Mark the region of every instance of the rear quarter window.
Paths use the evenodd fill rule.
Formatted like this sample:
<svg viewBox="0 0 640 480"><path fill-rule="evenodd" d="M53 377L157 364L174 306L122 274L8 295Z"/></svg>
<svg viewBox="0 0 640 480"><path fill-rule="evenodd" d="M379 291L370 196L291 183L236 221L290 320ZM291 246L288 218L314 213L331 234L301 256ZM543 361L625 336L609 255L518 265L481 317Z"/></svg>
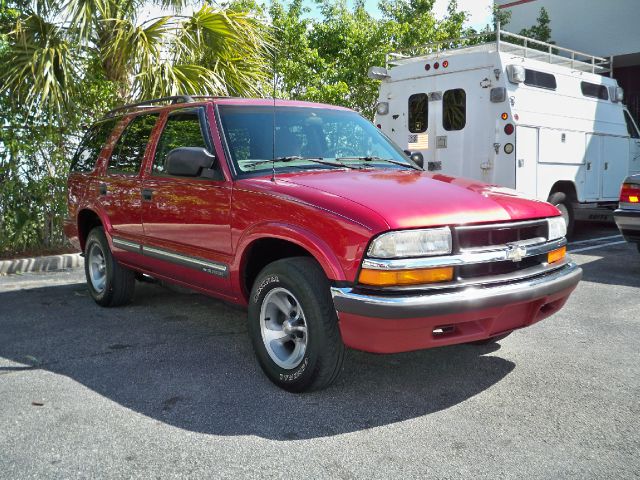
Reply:
<svg viewBox="0 0 640 480"><path fill-rule="evenodd" d="M108 138L116 124L116 119L111 119L94 125L88 130L80 143L71 163L70 172L79 172L84 173L93 171L97 159Z"/></svg>
<svg viewBox="0 0 640 480"><path fill-rule="evenodd" d="M158 118L158 113L146 114L136 116L128 125L118 140L113 150L107 169L108 173L114 173L135 175L138 174L146 149L152 131Z"/></svg>

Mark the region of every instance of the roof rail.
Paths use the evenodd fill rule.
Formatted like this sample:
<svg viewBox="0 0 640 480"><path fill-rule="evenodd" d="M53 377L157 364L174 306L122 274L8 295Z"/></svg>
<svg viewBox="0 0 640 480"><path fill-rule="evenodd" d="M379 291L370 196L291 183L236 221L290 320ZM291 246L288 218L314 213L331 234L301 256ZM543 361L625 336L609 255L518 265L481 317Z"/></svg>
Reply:
<svg viewBox="0 0 640 480"><path fill-rule="evenodd" d="M387 54L385 65L388 70L392 66L404 64L413 59L448 51L467 49L471 51L487 51L488 47L495 45L496 51L513 53L524 57L559 65L566 66L576 70L594 73L612 73L613 58L599 57L575 50L557 46L557 45L501 30L498 22L495 32L483 32L461 37L453 38L405 49Z"/></svg>
<svg viewBox="0 0 640 480"><path fill-rule="evenodd" d="M124 105L111 110L105 115L105 119L111 117L118 113L121 113L130 109L138 107L151 105L162 102L166 102L170 101L171 104L182 103L190 103L194 102L194 97L187 95L178 95L174 96L170 96L147 100L145 101L129 104Z"/></svg>

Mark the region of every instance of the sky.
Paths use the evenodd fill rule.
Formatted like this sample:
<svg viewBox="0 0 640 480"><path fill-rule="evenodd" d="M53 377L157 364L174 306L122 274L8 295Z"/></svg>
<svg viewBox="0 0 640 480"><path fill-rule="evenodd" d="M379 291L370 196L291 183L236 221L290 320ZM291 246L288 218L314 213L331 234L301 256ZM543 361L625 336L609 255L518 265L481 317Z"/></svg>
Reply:
<svg viewBox="0 0 640 480"><path fill-rule="evenodd" d="M491 10L492 0L458 0L458 8L469 13L470 16L466 25L476 28L478 30L491 23ZM139 16L138 21L141 22L147 19L157 17L168 13L160 8L155 6L150 6L145 9L145 13ZM435 0L434 12L437 18L441 18L445 16L447 7L449 0ZM365 0L365 6L368 12L375 17L379 16L379 12L377 6L378 0ZM312 10L310 16L315 18L318 14L313 0L306 0L306 2ZM188 7L183 13L188 14L194 9ZM353 5L353 0L347 0L350 5Z"/></svg>

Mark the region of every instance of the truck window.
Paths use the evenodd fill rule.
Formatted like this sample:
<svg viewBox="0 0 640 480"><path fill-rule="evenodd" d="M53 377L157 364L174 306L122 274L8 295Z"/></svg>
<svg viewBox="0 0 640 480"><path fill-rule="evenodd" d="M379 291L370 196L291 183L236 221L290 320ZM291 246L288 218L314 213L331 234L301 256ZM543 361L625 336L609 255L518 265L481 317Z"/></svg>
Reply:
<svg viewBox="0 0 640 480"><path fill-rule="evenodd" d="M629 113L625 110L626 111L623 111L629 135L632 138L640 138L640 135L634 123L631 118Z"/></svg>
<svg viewBox="0 0 640 480"><path fill-rule="evenodd" d="M422 93L418 94L410 95L408 102L408 124L409 132L414 133L421 133L426 131L428 127L428 97L426 93Z"/></svg>
<svg viewBox="0 0 640 480"><path fill-rule="evenodd" d="M466 122L466 92L462 89L452 89L444 92L442 105L443 109L443 117L442 115L443 126L445 130L450 131L462 130L465 126Z"/></svg>
<svg viewBox="0 0 640 480"><path fill-rule="evenodd" d="M608 100L608 90L606 86L592 83L583 81L581 83L581 91L584 96L592 97L604 100Z"/></svg>
<svg viewBox="0 0 640 480"><path fill-rule="evenodd" d="M85 135L80 144L72 160L70 168L70 172L91 172L94 168L96 160L113 129L116 123L116 119L112 119L97 124L91 127Z"/></svg>
<svg viewBox="0 0 640 480"><path fill-rule="evenodd" d="M539 71L529 69L525 69L525 79L524 84L530 86L547 89L555 90L557 87L555 76L551 74Z"/></svg>
<svg viewBox="0 0 640 480"><path fill-rule="evenodd" d="M140 168L151 132L159 115L157 114L144 114L136 117L130 122L118 140L115 146L107 169L108 173L112 173L137 174Z"/></svg>
<svg viewBox="0 0 640 480"><path fill-rule="evenodd" d="M165 174L165 163L166 155L172 150L179 147L201 147L210 150L203 136L198 111L193 111L174 113L169 116L163 130L156 149L152 170L152 174Z"/></svg>

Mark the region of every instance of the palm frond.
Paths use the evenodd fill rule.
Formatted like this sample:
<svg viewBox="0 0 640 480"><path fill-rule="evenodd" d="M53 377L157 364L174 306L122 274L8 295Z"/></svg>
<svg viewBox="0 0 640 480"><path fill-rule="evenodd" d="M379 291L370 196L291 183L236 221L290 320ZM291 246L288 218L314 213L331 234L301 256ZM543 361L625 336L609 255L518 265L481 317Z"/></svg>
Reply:
<svg viewBox="0 0 640 480"><path fill-rule="evenodd" d="M9 43L7 47L7 68L0 72L0 92L8 92L18 101L24 102L32 109L60 112L66 107L75 90L77 80L80 76L80 59L73 43L69 41L65 30L49 22L35 13L23 20L18 20L15 28L8 36Z"/></svg>

